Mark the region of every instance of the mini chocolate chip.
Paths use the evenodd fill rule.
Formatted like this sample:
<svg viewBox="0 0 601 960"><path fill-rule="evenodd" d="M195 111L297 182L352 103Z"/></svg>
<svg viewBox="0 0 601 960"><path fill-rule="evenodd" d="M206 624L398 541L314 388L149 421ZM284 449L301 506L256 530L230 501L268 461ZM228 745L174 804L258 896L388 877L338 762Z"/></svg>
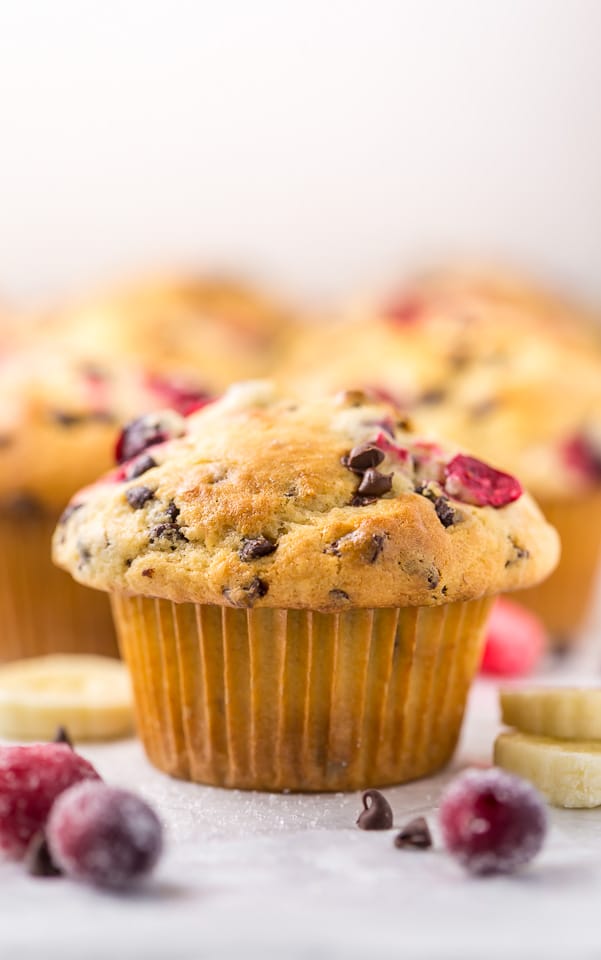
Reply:
<svg viewBox="0 0 601 960"><path fill-rule="evenodd" d="M142 570L142 576L149 578L152 578L154 574L154 568L146 568Z"/></svg>
<svg viewBox="0 0 601 960"><path fill-rule="evenodd" d="M351 506L358 507L366 506L375 503L379 498L376 496L360 496L356 494L349 502Z"/></svg>
<svg viewBox="0 0 601 960"><path fill-rule="evenodd" d="M441 594L444 596L446 596L448 592L448 587L447 585L443 585L441 589Z"/></svg>
<svg viewBox="0 0 601 960"><path fill-rule="evenodd" d="M129 480L135 479L154 467L158 466L153 457L148 454L143 454L131 462L124 472L124 479Z"/></svg>
<svg viewBox="0 0 601 960"><path fill-rule="evenodd" d="M83 503L77 503L73 504L69 504L65 509L61 515L58 522L59 525L63 525L66 524L73 514L77 511L83 507Z"/></svg>
<svg viewBox="0 0 601 960"><path fill-rule="evenodd" d="M47 843L44 832L40 830L33 835L28 845L25 857L25 865L27 873L32 876L41 877L51 877L60 876L62 872L52 859Z"/></svg>
<svg viewBox="0 0 601 960"><path fill-rule="evenodd" d="M435 499L434 504L436 514L442 525L446 528L450 527L456 522L457 512L446 497L440 496Z"/></svg>
<svg viewBox="0 0 601 960"><path fill-rule="evenodd" d="M68 745L73 750L73 744L71 739L65 726L61 725L57 727L57 729L53 741L55 743L64 743Z"/></svg>
<svg viewBox="0 0 601 960"><path fill-rule="evenodd" d="M393 812L390 805L382 793L374 788L363 792L362 796L363 810L360 814L356 822L359 828L365 830L380 830L391 829L393 825Z"/></svg>
<svg viewBox="0 0 601 960"><path fill-rule="evenodd" d="M233 606L245 608L252 607L256 600L265 596L269 590L269 586L267 582L258 577L254 577L247 585L234 588L230 588L226 587L222 588L222 593Z"/></svg>
<svg viewBox="0 0 601 960"><path fill-rule="evenodd" d="M141 509L146 503L154 498L154 491L145 486L135 486L128 489L125 494L126 499L129 505L134 509Z"/></svg>
<svg viewBox="0 0 601 960"><path fill-rule="evenodd" d="M245 538L243 541L239 551L239 556L242 561L246 562L263 557L271 555L277 548L277 544L263 535L253 538Z"/></svg>
<svg viewBox="0 0 601 960"><path fill-rule="evenodd" d="M90 550L88 546L81 542L77 542L77 548L79 556L79 561L80 565L85 564L90 561L92 555Z"/></svg>
<svg viewBox="0 0 601 960"><path fill-rule="evenodd" d="M378 447L371 443L363 443L351 449L348 455L341 458L341 463L353 472L362 473L370 468L375 467L382 462L385 456L384 452Z"/></svg>
<svg viewBox="0 0 601 960"><path fill-rule="evenodd" d="M361 496L372 496L379 497L391 490L393 473L387 475L382 473L376 469L371 468L366 470L357 489L357 494Z"/></svg>
<svg viewBox="0 0 601 960"><path fill-rule="evenodd" d="M49 412L50 417L54 422L63 427L70 427L80 424L84 418L84 415L79 413L74 413L57 410L53 410Z"/></svg>
<svg viewBox="0 0 601 960"><path fill-rule="evenodd" d="M171 541L173 550L177 542L188 542L187 538L177 523L162 523L151 529L149 536L150 543L154 543L155 540Z"/></svg>
<svg viewBox="0 0 601 960"><path fill-rule="evenodd" d="M370 564L374 564L384 549L384 544L386 539L386 535L380 534L373 534L371 539L373 546L369 554L368 561Z"/></svg>
<svg viewBox="0 0 601 960"><path fill-rule="evenodd" d="M513 537L509 535L509 540L512 546L513 554L505 563L505 569L520 561L530 557L530 552L525 548L521 547Z"/></svg>
<svg viewBox="0 0 601 960"><path fill-rule="evenodd" d="M323 551L324 554L332 555L336 557L341 557L341 553L339 547L340 541L337 539L326 546Z"/></svg>
<svg viewBox="0 0 601 960"><path fill-rule="evenodd" d="M443 402L446 396L446 391L441 388L433 388L426 391L418 397L418 403L425 405L437 405Z"/></svg>
<svg viewBox="0 0 601 960"><path fill-rule="evenodd" d="M428 571L426 579L429 588L433 590L437 587L440 581L440 572L437 568L433 567Z"/></svg>
<svg viewBox="0 0 601 960"><path fill-rule="evenodd" d="M172 499L166 508L165 513L172 522L176 521L180 514L180 509Z"/></svg>
<svg viewBox="0 0 601 960"><path fill-rule="evenodd" d="M329 591L329 597L334 601L348 601L350 598L348 594L345 590L339 589L333 589Z"/></svg>
<svg viewBox="0 0 601 960"><path fill-rule="evenodd" d="M398 834L395 838L394 843L395 847L402 849L428 849L432 847L432 837L425 817L417 817L409 822Z"/></svg>

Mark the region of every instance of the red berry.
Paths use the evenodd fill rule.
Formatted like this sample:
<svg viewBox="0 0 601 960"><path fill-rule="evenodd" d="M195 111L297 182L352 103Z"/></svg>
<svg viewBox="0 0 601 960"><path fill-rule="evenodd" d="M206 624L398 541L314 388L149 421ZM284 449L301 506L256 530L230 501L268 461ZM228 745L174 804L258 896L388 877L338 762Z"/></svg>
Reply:
<svg viewBox="0 0 601 960"><path fill-rule="evenodd" d="M423 318L425 311L425 303L416 296L404 296L404 297L390 303L384 307L384 314L385 318L395 325L403 327L412 326L420 322Z"/></svg>
<svg viewBox="0 0 601 960"><path fill-rule="evenodd" d="M486 770L469 770L455 778L442 796L439 815L444 842L449 852L471 873L482 875L513 872L528 863L541 849L546 834L547 820L545 805L539 793L528 783L522 779L497 768Z"/></svg>
<svg viewBox="0 0 601 960"><path fill-rule="evenodd" d="M115 451L117 463L121 464L128 461L142 453L149 447L183 435L187 432L185 422L181 415L171 410L166 410L144 415L128 423L121 432L118 438Z"/></svg>
<svg viewBox="0 0 601 960"><path fill-rule="evenodd" d="M479 506L489 506L500 508L518 499L523 494L523 488L515 477L498 470L475 458L461 454L456 456L445 466L445 490L451 496L460 501Z"/></svg>
<svg viewBox="0 0 601 960"><path fill-rule="evenodd" d="M592 481L601 480L601 453L586 435L577 435L569 440L563 447L563 457L567 466Z"/></svg>
<svg viewBox="0 0 601 960"><path fill-rule="evenodd" d="M178 412L185 417L207 405L212 399L209 394L202 390L183 383L161 377L155 374L146 376L146 387L160 398L162 403Z"/></svg>
<svg viewBox="0 0 601 960"><path fill-rule="evenodd" d="M48 845L54 862L67 874L76 879L101 887L119 889L130 885L151 871L159 857L162 849L162 825L154 811L140 798L126 790L110 788L102 783L83 783L72 787L59 798L53 808L47 824Z"/></svg>
<svg viewBox="0 0 601 960"><path fill-rule="evenodd" d="M43 827L53 804L58 795L77 782L88 779L99 780L99 775L87 761L76 753L65 742L20 746L10 746L0 747L0 850L14 859L22 858L33 835Z"/></svg>
<svg viewBox="0 0 601 960"><path fill-rule="evenodd" d="M500 597L494 604L488 624L481 668L482 672L505 677L526 675L534 669L544 652L547 642L546 630L537 616L519 605Z"/></svg>

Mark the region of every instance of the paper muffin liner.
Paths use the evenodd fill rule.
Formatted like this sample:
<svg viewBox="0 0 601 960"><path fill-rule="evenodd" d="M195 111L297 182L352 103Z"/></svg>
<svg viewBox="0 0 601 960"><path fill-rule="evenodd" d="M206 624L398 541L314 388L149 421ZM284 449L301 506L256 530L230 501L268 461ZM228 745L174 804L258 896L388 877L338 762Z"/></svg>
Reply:
<svg viewBox="0 0 601 960"><path fill-rule="evenodd" d="M469 686L480 660L483 632L491 601L487 599L432 607L365 609L336 613L261 608L247 610L114 594L112 602L122 652L132 674L139 732L151 763L172 776L218 786L265 790L336 791L399 783L431 774L450 760L459 732Z"/></svg>
<svg viewBox="0 0 601 960"><path fill-rule="evenodd" d="M549 630L552 645L558 647L575 645L591 611L601 556L601 490L578 499L568 500L549 500L539 499L539 504L546 518L557 530L560 536L562 549L560 562L554 573L541 584L516 594L516 600L539 615Z"/></svg>
<svg viewBox="0 0 601 960"><path fill-rule="evenodd" d="M77 584L70 576L54 566L50 559L51 539L58 517L37 510L0 511L0 662L53 653L95 653L118 657L118 652L109 604L105 595Z"/></svg>

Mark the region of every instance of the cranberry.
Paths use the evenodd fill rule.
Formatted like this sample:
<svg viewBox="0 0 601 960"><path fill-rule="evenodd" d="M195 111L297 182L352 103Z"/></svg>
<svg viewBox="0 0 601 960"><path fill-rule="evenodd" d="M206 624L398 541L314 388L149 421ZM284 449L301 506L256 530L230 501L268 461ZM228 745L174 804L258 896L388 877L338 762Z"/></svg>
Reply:
<svg viewBox="0 0 601 960"><path fill-rule="evenodd" d="M517 478L496 469L473 457L461 454L456 456L445 466L445 490L451 496L460 501L479 506L489 506L500 508L518 499L523 494L523 489Z"/></svg>
<svg viewBox="0 0 601 960"><path fill-rule="evenodd" d="M43 828L51 808L57 796L73 784L86 779L99 779L98 774L88 762L76 753L64 742L21 746L10 746L0 747L0 849L9 856L18 859L24 856L29 843L34 834Z"/></svg>
<svg viewBox="0 0 601 960"><path fill-rule="evenodd" d="M393 459L401 463L406 464L411 462L411 456L409 450L394 443L385 433L379 432L373 442L378 448Z"/></svg>
<svg viewBox="0 0 601 960"><path fill-rule="evenodd" d="M423 318L425 306L422 300L415 296L405 296L393 301L385 306L383 311L385 318L395 325L403 327L416 325Z"/></svg>
<svg viewBox="0 0 601 960"><path fill-rule="evenodd" d="M179 413L171 410L165 410L144 415L128 423L121 432L118 438L115 451L117 463L122 464L136 457L148 448L152 446L183 435L186 431L185 421Z"/></svg>
<svg viewBox="0 0 601 960"><path fill-rule="evenodd" d="M601 481L601 452L595 448L587 436L580 434L567 441L563 448L563 457L567 466L593 481Z"/></svg>
<svg viewBox="0 0 601 960"><path fill-rule="evenodd" d="M525 675L531 672L538 663L544 652L547 640L545 628L537 616L519 605L504 599L496 599L488 624L481 671L489 674L508 677Z"/></svg>
<svg viewBox="0 0 601 960"><path fill-rule="evenodd" d="M159 858L162 848L162 826L156 814L145 801L126 790L108 787L102 783L83 783L70 788L55 803L48 821L47 832L48 843L53 860L66 874L76 879L102 887L116 889L127 887L151 871Z"/></svg>
<svg viewBox="0 0 601 960"><path fill-rule="evenodd" d="M169 379L161 377L155 374L151 374L146 377L145 384L149 390L160 397L162 403L175 410L183 416L187 416L207 405L212 399L210 395L203 390Z"/></svg>
<svg viewBox="0 0 601 960"><path fill-rule="evenodd" d="M442 796L439 815L444 842L448 850L471 873L482 875L513 872L530 861L541 850L547 827L546 809L540 795L527 781L494 767L488 770L469 770L455 778Z"/></svg>

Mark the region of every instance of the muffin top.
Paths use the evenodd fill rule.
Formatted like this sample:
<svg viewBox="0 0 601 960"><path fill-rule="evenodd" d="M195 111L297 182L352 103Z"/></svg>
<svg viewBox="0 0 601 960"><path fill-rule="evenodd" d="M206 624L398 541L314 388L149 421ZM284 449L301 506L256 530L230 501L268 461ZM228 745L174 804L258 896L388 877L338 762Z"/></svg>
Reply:
<svg viewBox="0 0 601 960"><path fill-rule="evenodd" d="M389 396L410 413L420 429L441 434L518 474L537 497L574 498L601 482L601 336L588 317L580 323L576 309L534 290L492 276L442 275L415 283L397 297L380 304L358 304L334 324L305 332L282 375L300 395L338 389L364 389L380 396Z"/></svg>
<svg viewBox="0 0 601 960"><path fill-rule="evenodd" d="M276 360L287 333L289 311L269 297L240 282L218 277L166 277L133 284L72 307L47 319L47 330L50 335L56 335L80 357L95 362L117 358L130 360L157 374L175 371L191 374L202 381L207 393L220 393L235 380L264 375Z"/></svg>
<svg viewBox="0 0 601 960"><path fill-rule="evenodd" d="M93 364L77 354L66 351L60 343L40 343L33 340L35 345L12 347L0 354L0 509L24 513L41 509L60 513L66 501L78 487L91 481L114 463L115 437L121 424L143 411L164 407L168 402L184 415L206 403L208 398L203 388L190 377L176 375L160 377L137 364L112 360Z"/></svg>
<svg viewBox="0 0 601 960"><path fill-rule="evenodd" d="M340 610L347 608L442 604L530 586L548 574L558 561L558 538L516 479L450 447L417 435L396 406L353 392L302 404L278 397L268 382L236 384L223 398L185 419L170 410L136 420L124 430L116 447L120 466L77 494L64 513L54 537L54 560L82 583L101 589L168 599L243 607L260 606Z"/></svg>

